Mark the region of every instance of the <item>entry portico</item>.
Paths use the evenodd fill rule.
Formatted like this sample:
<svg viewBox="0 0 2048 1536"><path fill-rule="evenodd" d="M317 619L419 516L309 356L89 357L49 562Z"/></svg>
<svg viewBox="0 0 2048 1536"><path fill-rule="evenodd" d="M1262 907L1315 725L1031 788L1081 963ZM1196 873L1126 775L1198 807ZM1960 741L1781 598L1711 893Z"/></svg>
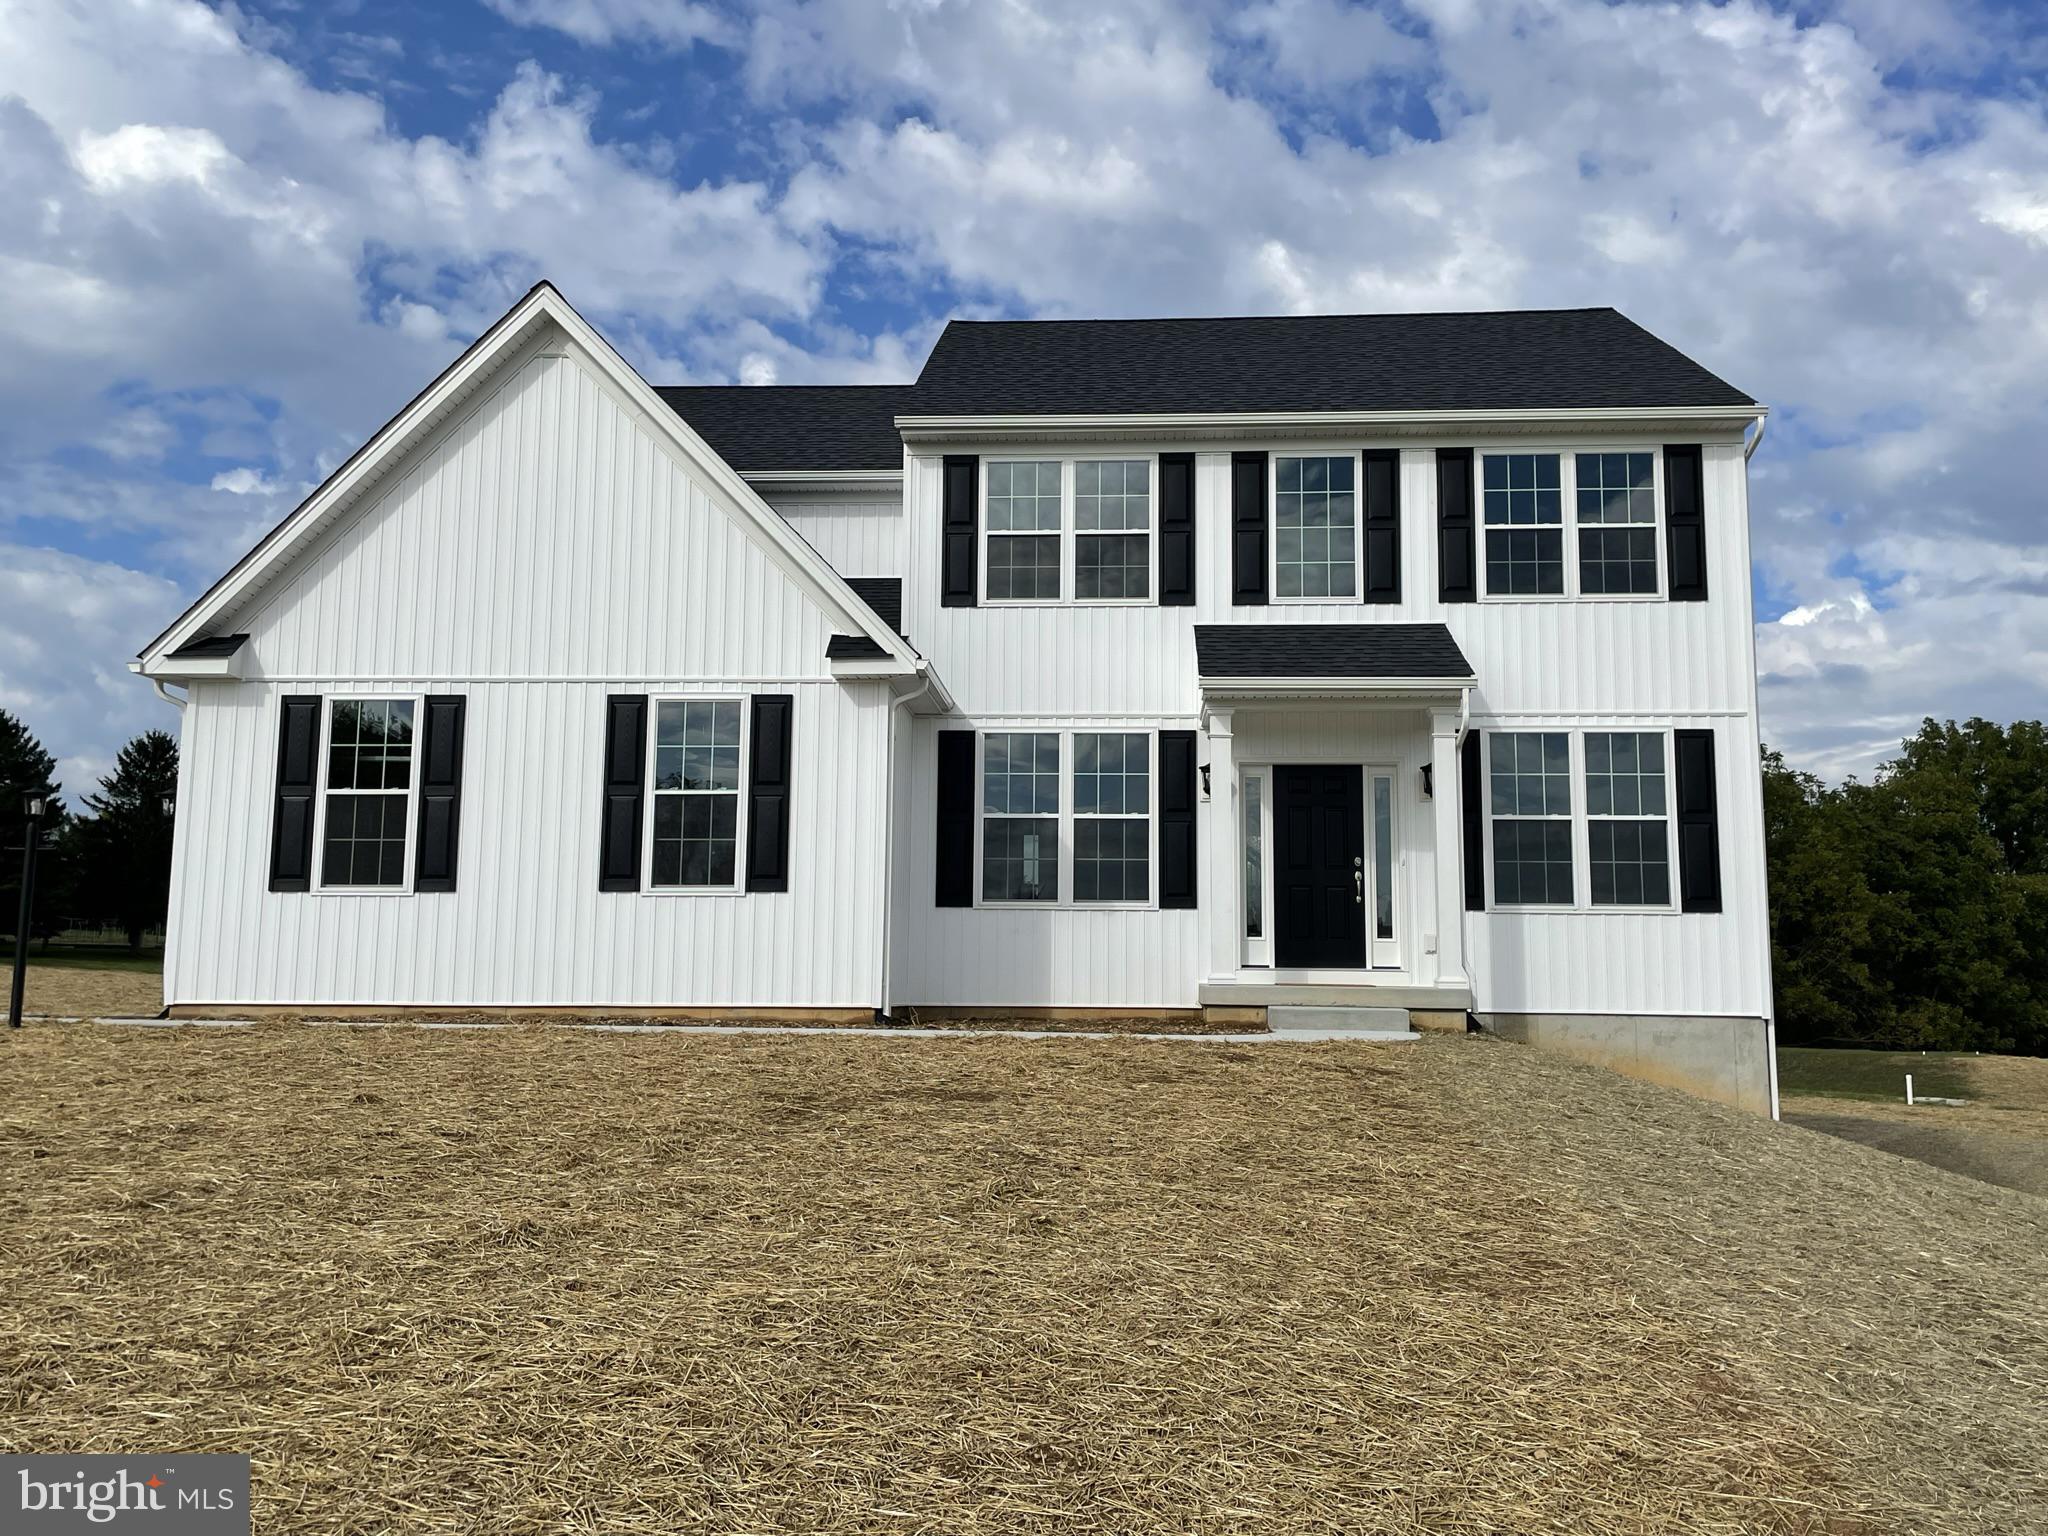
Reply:
<svg viewBox="0 0 2048 1536"><path fill-rule="evenodd" d="M1281 622L1194 627L1208 759L1210 869L1203 1004L1210 1006L1261 1006L1281 1002L1352 1002L1461 1013L1472 1003L1463 954L1458 759L1476 676L1447 627L1441 624L1308 624Z"/></svg>

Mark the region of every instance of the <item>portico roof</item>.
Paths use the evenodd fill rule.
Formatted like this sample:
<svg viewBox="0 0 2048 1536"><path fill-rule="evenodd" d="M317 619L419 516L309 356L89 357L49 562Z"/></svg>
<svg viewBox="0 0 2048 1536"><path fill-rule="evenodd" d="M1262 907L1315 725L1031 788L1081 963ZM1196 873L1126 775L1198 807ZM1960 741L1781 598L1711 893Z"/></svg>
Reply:
<svg viewBox="0 0 2048 1536"><path fill-rule="evenodd" d="M1195 626L1198 672L1204 692L1289 693L1300 691L1453 694L1477 681L1474 672L1446 625L1439 623L1381 623L1337 624L1269 622Z"/></svg>

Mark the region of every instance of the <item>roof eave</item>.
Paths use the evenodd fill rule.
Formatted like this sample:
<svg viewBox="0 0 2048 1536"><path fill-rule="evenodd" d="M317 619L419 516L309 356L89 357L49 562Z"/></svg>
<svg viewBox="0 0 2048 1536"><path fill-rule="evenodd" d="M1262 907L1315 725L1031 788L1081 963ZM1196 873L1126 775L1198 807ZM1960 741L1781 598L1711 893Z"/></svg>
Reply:
<svg viewBox="0 0 2048 1536"><path fill-rule="evenodd" d="M1739 404L1633 407L1476 409L1441 411L1389 410L1335 411L899 415L894 421L907 444L990 437L1038 441L1095 434L1156 440L1220 436L1320 436L1366 428L1379 435L1438 438L1462 435L1514 436L1563 431L1583 433L1608 429L1739 433L1769 414L1766 406L1751 402Z"/></svg>

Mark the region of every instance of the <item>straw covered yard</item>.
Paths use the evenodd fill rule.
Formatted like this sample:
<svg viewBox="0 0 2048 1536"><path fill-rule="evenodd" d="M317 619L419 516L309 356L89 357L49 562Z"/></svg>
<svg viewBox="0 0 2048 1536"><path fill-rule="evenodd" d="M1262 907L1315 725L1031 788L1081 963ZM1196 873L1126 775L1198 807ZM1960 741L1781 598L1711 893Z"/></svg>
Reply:
<svg viewBox="0 0 2048 1536"><path fill-rule="evenodd" d="M255 1455L255 1528L267 1532L1760 1532L2022 1531L2048 1504L2048 1203L1493 1041L1433 1037L1411 1046L740 1037L277 1025L240 1029L39 1026L0 1044L0 1444L10 1450L245 1450Z"/></svg>

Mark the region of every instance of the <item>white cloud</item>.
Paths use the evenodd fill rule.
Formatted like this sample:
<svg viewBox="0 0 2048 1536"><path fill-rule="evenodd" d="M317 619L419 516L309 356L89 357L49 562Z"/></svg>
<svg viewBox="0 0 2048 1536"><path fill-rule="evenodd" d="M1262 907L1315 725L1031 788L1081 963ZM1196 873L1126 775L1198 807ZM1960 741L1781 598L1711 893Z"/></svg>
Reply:
<svg viewBox="0 0 2048 1536"><path fill-rule="evenodd" d="M637 40L679 50L700 41L723 45L735 39L735 29L711 7L682 0L485 0L491 9L520 25L553 28L585 44L600 45Z"/></svg>

